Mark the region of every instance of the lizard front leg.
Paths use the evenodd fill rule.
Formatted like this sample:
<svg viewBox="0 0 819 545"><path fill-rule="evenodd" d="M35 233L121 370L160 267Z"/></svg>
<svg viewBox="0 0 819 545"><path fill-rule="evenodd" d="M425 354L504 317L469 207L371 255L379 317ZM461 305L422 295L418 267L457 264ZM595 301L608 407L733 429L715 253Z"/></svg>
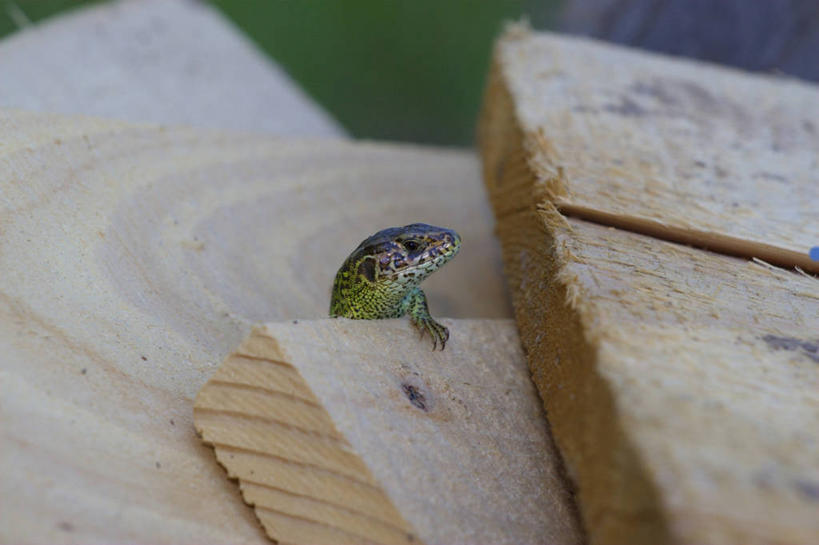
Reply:
<svg viewBox="0 0 819 545"><path fill-rule="evenodd" d="M409 315L411 322L420 332L422 338L425 332L429 332L433 342L433 351L437 348L439 341L441 346L442 351L445 347L446 342L449 338L449 329L433 319L429 312L425 294L419 287L415 287L406 297L404 301L405 312Z"/></svg>

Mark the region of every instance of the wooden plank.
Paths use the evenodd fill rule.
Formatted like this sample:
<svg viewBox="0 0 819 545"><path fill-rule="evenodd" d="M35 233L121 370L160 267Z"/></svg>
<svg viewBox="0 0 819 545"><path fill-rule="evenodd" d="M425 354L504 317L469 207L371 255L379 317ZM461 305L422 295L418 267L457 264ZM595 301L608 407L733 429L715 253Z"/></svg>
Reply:
<svg viewBox="0 0 819 545"><path fill-rule="evenodd" d="M638 234L562 216L540 190L543 179L526 137L514 113L526 108L513 102L500 70L494 71L481 124L484 176L497 214L507 276L513 296L517 321L534 379L544 401L557 444L576 484L580 508L591 543L815 543L819 537L819 446L812 431L819 420L819 281L814 277L675 244ZM588 57L586 65L599 64L592 54L600 48L567 39L554 55L569 51L574 44ZM611 156L587 147L589 170L595 170L594 157L604 164ZM682 200L668 214L684 215L690 207ZM634 192L624 185L615 195L623 202ZM559 103L567 98L558 92L545 98ZM555 125L554 146L565 146ZM648 133L656 128L646 121Z"/></svg>
<svg viewBox="0 0 819 545"><path fill-rule="evenodd" d="M819 132L814 113L819 112L819 90L814 86L793 80L754 76L695 62L676 60L587 40L530 33L521 28L511 30L498 45L496 55L497 76L511 97L516 121L522 131L530 163L538 179L534 187L540 198L550 198L564 213L609 224L613 215L632 230L723 251L734 246L734 253L819 272L819 263L809 258L809 249L819 244L819 186L815 179Z"/></svg>
<svg viewBox="0 0 819 545"><path fill-rule="evenodd" d="M345 131L291 80L286 73L262 54L209 3L177 0L116 0L69 12L22 30L0 41L0 107L37 111L101 116L141 123L181 124L197 127L252 131L302 137L344 137Z"/></svg>
<svg viewBox="0 0 819 545"><path fill-rule="evenodd" d="M191 408L196 393L257 320L326 317L332 280L341 262L362 238L384 226L420 221L452 226L465 237L460 256L429 281L430 305L435 316L508 317L499 253L475 158L469 153L408 147L332 142L285 142L268 137L143 126L76 117L0 112L0 465L0 542L266 542L252 513L193 431ZM243 376L249 383L267 375L250 365ZM307 396L293 380L288 394L299 399ZM283 480L300 478L296 470L282 474Z"/></svg>
<svg viewBox="0 0 819 545"><path fill-rule="evenodd" d="M811 432L819 418L819 372L817 368L819 289L815 280L571 219L570 230L545 233L546 225L530 218L531 228L510 217L500 231L508 249L522 336L556 439L578 488L578 497L592 543L703 543L744 542L814 543L819 535L815 514L819 505L819 451ZM549 247L556 249L545 256L558 264L546 263L533 256ZM513 268L514 258L526 264L526 272ZM531 286L534 277L546 278L540 288Z"/></svg>
<svg viewBox="0 0 819 545"><path fill-rule="evenodd" d="M527 369L512 320L445 320L453 335L445 351L432 352L406 320L363 321L329 320L270 323L255 329L198 394L194 408L195 425L232 477L238 478L246 502L253 505L269 536L283 543L369 542L374 543L580 543L581 537L570 496L562 478L544 414ZM227 395L225 378L251 358L273 368L287 367L319 403L309 405L311 417L305 420L305 401L289 394L289 384L273 376L254 385L263 395ZM300 479L262 479L256 476L286 474L294 467L300 468ZM253 452L251 461L236 455ZM275 412L268 411L270 402L278 404Z"/></svg>

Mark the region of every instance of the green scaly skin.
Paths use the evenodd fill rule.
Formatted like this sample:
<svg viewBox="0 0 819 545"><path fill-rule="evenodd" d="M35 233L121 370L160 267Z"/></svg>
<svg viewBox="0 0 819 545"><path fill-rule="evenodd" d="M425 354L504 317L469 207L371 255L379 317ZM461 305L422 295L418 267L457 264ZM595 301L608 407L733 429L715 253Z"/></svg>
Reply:
<svg viewBox="0 0 819 545"><path fill-rule="evenodd" d="M449 337L448 329L433 319L429 312L425 295L419 285L426 277L452 259L460 250L461 238L454 230L419 223L384 229L364 240L343 263L335 278L330 307L330 316L363 319L397 318L409 314L411 322L423 334L428 331L433 341L433 351L439 344L442 351Z"/></svg>

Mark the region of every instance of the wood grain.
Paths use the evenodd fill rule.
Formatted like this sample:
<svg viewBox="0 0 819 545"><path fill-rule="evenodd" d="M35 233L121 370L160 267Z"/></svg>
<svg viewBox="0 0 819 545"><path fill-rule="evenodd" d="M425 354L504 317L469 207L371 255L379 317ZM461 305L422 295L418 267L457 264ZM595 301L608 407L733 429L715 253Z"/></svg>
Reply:
<svg viewBox="0 0 819 545"><path fill-rule="evenodd" d="M558 467L558 459L511 320L446 320L453 335L444 352L433 352L406 320L358 321L339 319L268 324L257 328L223 364L198 394L194 408L195 424L205 442L214 446L219 461L239 483L246 502L252 504L271 538L288 543L473 543L580 543L581 536L569 494Z"/></svg>
<svg viewBox="0 0 819 545"><path fill-rule="evenodd" d="M49 113L94 115L140 123L159 123L305 137L344 137L344 130L289 79L287 74L258 50L209 3L180 0L116 0L72 10L17 32L0 41L0 106Z"/></svg>
<svg viewBox="0 0 819 545"><path fill-rule="evenodd" d="M622 217L639 232L655 235L662 228L695 237L695 246L708 247L709 237L747 241L752 257L764 258L765 246L779 248L783 264L819 272L819 263L808 258L809 249L819 243L819 185L816 180L819 129L811 112L819 112L819 90L814 86L793 80L755 76L700 63L672 59L582 39L531 33L517 28L500 41L496 53L496 73L511 98L530 163L538 182L532 187L540 199L559 200L564 210L576 207ZM754 253L753 243L763 248Z"/></svg>
<svg viewBox="0 0 819 545"><path fill-rule="evenodd" d="M109 542L266 542L253 514L193 431L191 407L196 392L257 320L326 317L331 281L342 260L361 239L384 226L419 221L449 225L464 235L462 255L429 280L430 305L435 316L508 316L497 244L473 154L421 148L317 141L287 142L267 137L128 124L95 119L1 111L0 116L0 447L0 541L66 543Z"/></svg>
<svg viewBox="0 0 819 545"><path fill-rule="evenodd" d="M516 317L534 379L543 398L558 447L577 486L578 502L591 543L815 543L819 536L816 514L819 504L819 450L813 430L819 419L819 281L814 277L672 243L615 228L563 216L543 192L538 159L532 159L526 134L517 123L516 112L527 107L516 103L498 69L490 81L482 123L484 174L497 215L507 277L513 294ZM685 216L692 207L687 200L668 202L668 217ZM645 186L620 187L618 201L637 200ZM591 66L608 57L592 58L599 48L580 44ZM606 152L583 159L593 169L609 160ZM654 192L652 214L663 215L660 201ZM566 40L554 54L570 50L574 40ZM563 146L555 124L555 146ZM710 225L717 226L724 218L715 215ZM556 103L566 97L556 92Z"/></svg>
<svg viewBox="0 0 819 545"><path fill-rule="evenodd" d="M725 543L814 543L819 533L816 520L819 453L812 430L819 418L819 370L817 364L819 291L816 280L575 220L563 231L548 231L542 217L506 219L501 232L511 260L519 260L523 267L508 266L516 290L521 334L558 443L576 486L585 524L593 543ZM552 248L545 260L535 256L542 248ZM531 278L544 278L539 287Z"/></svg>

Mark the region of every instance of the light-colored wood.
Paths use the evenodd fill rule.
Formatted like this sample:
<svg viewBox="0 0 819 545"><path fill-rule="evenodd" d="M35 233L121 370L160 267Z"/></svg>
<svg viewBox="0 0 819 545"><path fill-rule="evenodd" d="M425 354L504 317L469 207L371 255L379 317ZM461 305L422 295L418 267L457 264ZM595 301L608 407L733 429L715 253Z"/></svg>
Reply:
<svg viewBox="0 0 819 545"><path fill-rule="evenodd" d="M253 504L270 537L285 543L478 543L580 543L581 535L534 386L531 382L513 320L444 320L453 335L444 351L432 352L428 338L421 341L407 320L363 321L329 320L271 323L257 329L232 353L198 394L194 409L195 425L232 477L238 478L246 501Z"/></svg>
<svg viewBox="0 0 819 545"><path fill-rule="evenodd" d="M644 218L629 216L574 204L558 198L554 203L556 209L564 215L645 235L663 240L698 247L722 254L754 260L760 260L779 267L792 268L815 273L819 272L819 263L810 256L809 251L799 252L782 248L769 244L745 239L712 231L687 227L683 228Z"/></svg>
<svg viewBox="0 0 819 545"><path fill-rule="evenodd" d="M266 540L251 511L193 431L191 406L196 392L257 320L326 317L331 281L340 263L362 238L384 226L419 221L449 225L464 234L462 255L428 280L431 309L435 316L508 317L498 250L473 154L420 148L332 142L284 142L266 137L141 126L84 118L0 112L0 470L0 541L12 543L145 542L248 543Z"/></svg>
<svg viewBox="0 0 819 545"><path fill-rule="evenodd" d="M576 481L579 506L591 543L816 543L819 537L819 446L816 439L819 400L819 280L809 276L663 241L647 236L562 216L541 189L542 182L515 114L535 101L515 103L497 65L488 89L481 130L484 174L498 218L498 230L521 338L569 475ZM585 64L595 66L608 57L600 47L556 38L537 38L537 43L557 43L552 56L574 55L572 45L588 56ZM616 198L636 201L644 186L620 186ZM682 199L667 212L683 216L692 206ZM558 124L550 136L555 146L564 146ZM557 91L543 98L558 103L567 98ZM598 148L586 147L592 171ZM599 158L604 164L608 157L603 149ZM645 120L648 133L657 128Z"/></svg>
<svg viewBox="0 0 819 545"><path fill-rule="evenodd" d="M186 0L115 0L69 12L21 30L0 41L0 107L53 113L95 115L142 123L180 124L198 127L251 131L302 137L344 137L344 130L289 79L285 72L268 59L209 3ZM27 2L18 2L25 11Z"/></svg>
<svg viewBox="0 0 819 545"><path fill-rule="evenodd" d="M819 243L819 185L817 177L819 146L819 88L793 80L749 75L701 63L678 60L576 38L562 37L514 28L497 44L496 68L512 100L515 118L521 129L530 164L538 180L533 189L542 198L553 200L567 213L589 211L619 216L634 230L656 236L665 229L672 239L694 240L696 245L717 249L736 240L744 241L733 252L819 272L819 262L809 259L808 250Z"/></svg>

